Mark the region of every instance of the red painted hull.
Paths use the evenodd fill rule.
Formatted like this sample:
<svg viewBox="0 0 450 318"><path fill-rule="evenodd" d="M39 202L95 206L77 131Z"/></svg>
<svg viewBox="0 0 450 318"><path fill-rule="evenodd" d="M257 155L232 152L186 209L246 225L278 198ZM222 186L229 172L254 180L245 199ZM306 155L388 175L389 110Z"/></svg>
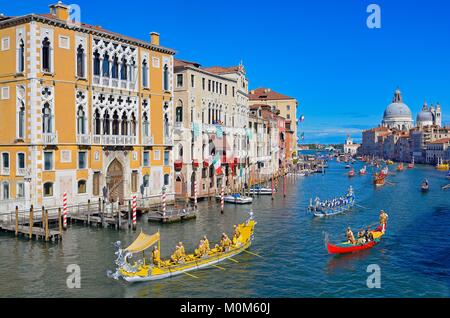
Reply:
<svg viewBox="0 0 450 318"><path fill-rule="evenodd" d="M373 247L379 243L376 241L372 241L368 243L363 245L359 245L357 246L351 245L347 247L340 246L338 245L334 245L330 243L327 243L327 248L329 253L332 254L344 254L356 252L372 248Z"/></svg>

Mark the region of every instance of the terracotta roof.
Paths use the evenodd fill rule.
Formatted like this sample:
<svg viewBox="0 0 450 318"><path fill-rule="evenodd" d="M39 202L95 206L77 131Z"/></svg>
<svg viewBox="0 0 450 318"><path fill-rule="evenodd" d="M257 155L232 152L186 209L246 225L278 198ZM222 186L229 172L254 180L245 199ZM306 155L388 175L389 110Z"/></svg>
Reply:
<svg viewBox="0 0 450 318"><path fill-rule="evenodd" d="M269 88L258 88L249 92L249 99L252 100L294 100L295 98L282 94L272 90Z"/></svg>
<svg viewBox="0 0 450 318"><path fill-rule="evenodd" d="M185 61L187 60L174 59L174 65L175 67L180 66L190 66L198 68L202 65L200 64L195 62Z"/></svg>
<svg viewBox="0 0 450 318"><path fill-rule="evenodd" d="M385 132L390 131L389 128L381 126L382 127L377 127L370 129L366 130L366 132Z"/></svg>
<svg viewBox="0 0 450 318"><path fill-rule="evenodd" d="M439 139L429 143L433 144L441 144L450 143L450 138L442 138L444 139Z"/></svg>
<svg viewBox="0 0 450 318"><path fill-rule="evenodd" d="M223 67L221 66L214 66L210 67L203 67L202 69L211 73L216 74L224 74L235 73L243 70L244 69L240 66Z"/></svg>

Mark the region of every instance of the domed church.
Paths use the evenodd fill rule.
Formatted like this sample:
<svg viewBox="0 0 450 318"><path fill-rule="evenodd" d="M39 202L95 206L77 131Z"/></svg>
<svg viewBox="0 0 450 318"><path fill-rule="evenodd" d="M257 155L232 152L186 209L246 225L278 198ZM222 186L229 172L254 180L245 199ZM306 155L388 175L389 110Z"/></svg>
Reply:
<svg viewBox="0 0 450 318"><path fill-rule="evenodd" d="M436 126L441 127L442 123L442 118L441 107L439 103L434 108L433 103L429 108L427 103L426 100L422 108L421 112L419 112L416 119L416 123L417 127L422 128L428 126Z"/></svg>
<svg viewBox="0 0 450 318"><path fill-rule="evenodd" d="M402 131L407 131L413 127L413 123L412 113L409 107L403 102L403 98L399 89L397 89L394 94L394 96L391 104L387 106L383 117L382 126L391 129Z"/></svg>

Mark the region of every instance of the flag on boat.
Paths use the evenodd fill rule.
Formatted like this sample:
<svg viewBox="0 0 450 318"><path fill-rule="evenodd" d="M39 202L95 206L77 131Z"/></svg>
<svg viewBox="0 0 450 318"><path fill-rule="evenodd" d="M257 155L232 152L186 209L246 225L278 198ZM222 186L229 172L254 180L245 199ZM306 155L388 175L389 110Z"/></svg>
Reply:
<svg viewBox="0 0 450 318"><path fill-rule="evenodd" d="M219 154L216 154L216 155L213 162L214 167L216 174L217 175L221 175L222 173L221 162Z"/></svg>

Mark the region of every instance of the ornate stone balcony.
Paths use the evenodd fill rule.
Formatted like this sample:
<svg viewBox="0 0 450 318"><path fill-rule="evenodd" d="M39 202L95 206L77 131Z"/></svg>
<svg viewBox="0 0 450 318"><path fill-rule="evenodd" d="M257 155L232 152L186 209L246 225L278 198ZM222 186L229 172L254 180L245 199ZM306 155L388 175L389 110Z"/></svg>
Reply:
<svg viewBox="0 0 450 318"><path fill-rule="evenodd" d="M146 145L154 145L154 137L152 136L143 136L143 144Z"/></svg>
<svg viewBox="0 0 450 318"><path fill-rule="evenodd" d="M43 133L42 136L42 140L43 144L48 145L54 145L58 144L58 134L56 133Z"/></svg>
<svg viewBox="0 0 450 318"><path fill-rule="evenodd" d="M82 145L87 145L91 144L91 136L87 134L78 134L77 137L77 144Z"/></svg>
<svg viewBox="0 0 450 318"><path fill-rule="evenodd" d="M136 136L113 135L112 135L94 135L92 144L105 145L118 146L135 145L137 140Z"/></svg>

